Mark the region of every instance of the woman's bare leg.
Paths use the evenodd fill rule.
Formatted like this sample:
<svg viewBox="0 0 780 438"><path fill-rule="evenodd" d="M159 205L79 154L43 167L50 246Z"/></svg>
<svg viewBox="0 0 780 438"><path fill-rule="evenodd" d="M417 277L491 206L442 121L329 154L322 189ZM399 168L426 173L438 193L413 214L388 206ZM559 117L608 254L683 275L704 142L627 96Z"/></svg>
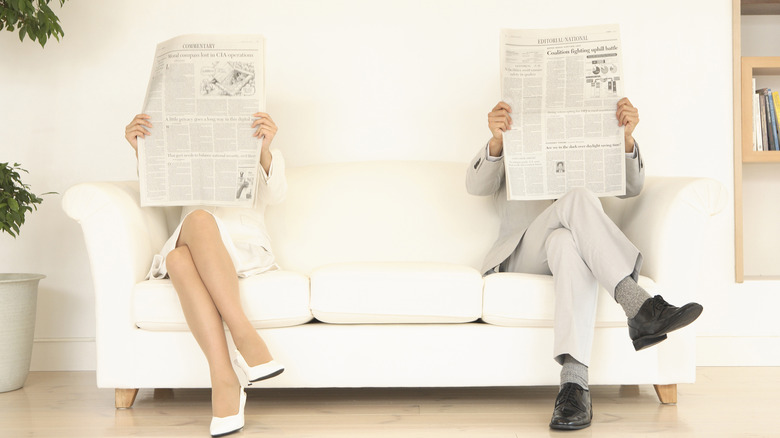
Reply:
<svg viewBox="0 0 780 438"><path fill-rule="evenodd" d="M205 355L209 365L212 388L212 404L213 416L222 417L236 414L240 408L238 395L240 384L231 364L222 320L216 307L198 274L187 246L181 246L169 252L166 262L171 280L178 294L186 320L190 329Z"/></svg>
<svg viewBox="0 0 780 438"><path fill-rule="evenodd" d="M265 343L251 324L243 310L240 300L238 282L234 265L222 241L216 222L211 214L202 210L196 210L187 216L182 227L177 247L187 246L200 279L205 287L222 319L227 325L236 346L250 366L265 363L273 359Z"/></svg>

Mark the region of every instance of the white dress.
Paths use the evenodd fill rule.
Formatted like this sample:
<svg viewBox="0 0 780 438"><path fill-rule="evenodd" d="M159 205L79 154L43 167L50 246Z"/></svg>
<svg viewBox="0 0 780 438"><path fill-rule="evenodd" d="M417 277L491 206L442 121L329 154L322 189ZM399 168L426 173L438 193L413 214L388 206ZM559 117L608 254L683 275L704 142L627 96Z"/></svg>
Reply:
<svg viewBox="0 0 780 438"><path fill-rule="evenodd" d="M264 215L266 206L281 202L285 197L287 186L284 159L280 151L271 149L272 162L267 175L260 166L260 176L257 183L256 201L254 208L193 206L182 207L180 223L158 253L154 257L147 279L162 279L167 277L168 273L165 261L167 254L176 247L183 221L191 212L199 209L207 211L214 216L226 248L233 262L239 277L246 277L271 270L278 269L272 252L270 239L265 226Z"/></svg>

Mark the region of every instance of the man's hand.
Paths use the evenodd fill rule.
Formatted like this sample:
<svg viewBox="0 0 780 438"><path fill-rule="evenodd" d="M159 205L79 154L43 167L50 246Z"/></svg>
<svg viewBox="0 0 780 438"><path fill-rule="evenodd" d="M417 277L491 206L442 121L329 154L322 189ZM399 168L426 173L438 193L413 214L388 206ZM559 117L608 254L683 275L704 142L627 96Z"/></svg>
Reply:
<svg viewBox="0 0 780 438"><path fill-rule="evenodd" d="M511 110L510 106L501 100L488 115L488 126L493 136L490 140L489 148L490 150L490 156L497 157L501 156L503 149L503 132L510 129L512 121L510 114Z"/></svg>
<svg viewBox="0 0 780 438"><path fill-rule="evenodd" d="M149 120L151 116L144 114L138 114L133 119L126 127L125 136L126 139L134 150L137 156L138 155L137 144L137 137L145 138L146 135L152 135L145 127L152 128L153 126Z"/></svg>
<svg viewBox="0 0 780 438"><path fill-rule="evenodd" d="M619 126L625 126L624 135L625 153L632 153L634 149L634 144L635 142L632 134L639 121L638 109L632 105L628 98L623 97L618 103L616 115Z"/></svg>

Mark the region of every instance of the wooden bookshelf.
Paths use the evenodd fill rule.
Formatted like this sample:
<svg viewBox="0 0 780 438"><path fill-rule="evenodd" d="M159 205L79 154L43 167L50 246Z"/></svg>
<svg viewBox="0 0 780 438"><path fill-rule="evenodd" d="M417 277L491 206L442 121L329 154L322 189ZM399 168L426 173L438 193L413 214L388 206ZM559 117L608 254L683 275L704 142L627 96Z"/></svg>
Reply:
<svg viewBox="0 0 780 438"><path fill-rule="evenodd" d="M741 0L741 15L780 15L780 0Z"/></svg>
<svg viewBox="0 0 780 438"><path fill-rule="evenodd" d="M771 76L780 75L780 57L741 57L741 15L780 15L780 0L732 0L733 69L734 148L734 169L735 279L740 284L746 279L744 273L743 202L743 166L747 163L780 163L780 151L753 151L752 141L753 129L752 78L758 76Z"/></svg>
<svg viewBox="0 0 780 438"><path fill-rule="evenodd" d="M780 76L780 57L741 57L741 113L742 127L741 146L742 152L741 163L754 163L769 162L780 163L780 151L754 151L752 146L753 124L752 79L756 76L768 75L771 76Z"/></svg>

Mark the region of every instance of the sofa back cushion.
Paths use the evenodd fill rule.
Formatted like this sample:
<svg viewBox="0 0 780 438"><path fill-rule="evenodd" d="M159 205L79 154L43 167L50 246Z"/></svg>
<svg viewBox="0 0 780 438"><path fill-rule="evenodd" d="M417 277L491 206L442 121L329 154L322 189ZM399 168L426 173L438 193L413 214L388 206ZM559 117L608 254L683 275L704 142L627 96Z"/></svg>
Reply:
<svg viewBox="0 0 780 438"><path fill-rule="evenodd" d="M371 162L329 164L287 168L288 190L284 203L267 207L266 222L277 261L282 268L309 275L315 268L329 264L358 261L363 262L436 262L463 265L479 269L485 255L497 237L499 221L492 198L469 195L465 188L466 163L406 161L379 161Z"/></svg>
<svg viewBox="0 0 780 438"><path fill-rule="evenodd" d="M426 262L394 262L374 263L358 262L329 265L315 269L311 276L311 307L313 315L320 321L331 323L353 324L412 323L461 323L475 321L481 316L483 280L481 274L474 268L454 264Z"/></svg>

